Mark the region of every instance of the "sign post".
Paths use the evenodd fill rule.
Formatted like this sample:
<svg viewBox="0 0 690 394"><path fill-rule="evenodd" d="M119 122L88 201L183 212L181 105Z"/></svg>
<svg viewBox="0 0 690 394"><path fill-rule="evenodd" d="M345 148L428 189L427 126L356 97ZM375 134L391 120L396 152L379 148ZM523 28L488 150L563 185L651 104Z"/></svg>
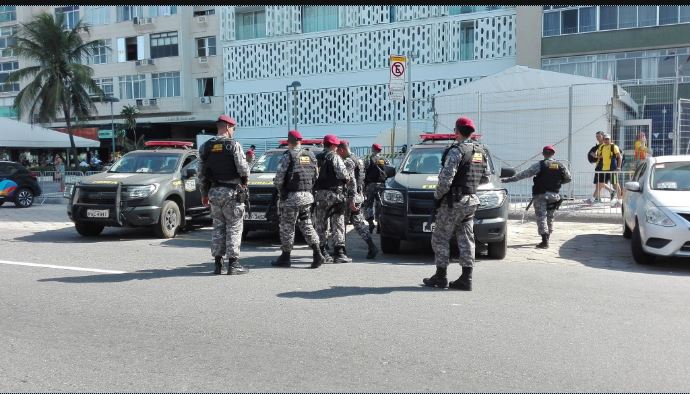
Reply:
<svg viewBox="0 0 690 394"><path fill-rule="evenodd" d="M397 114L397 101L403 101L405 97L405 77L407 65L407 57L399 55L390 55L389 94L389 98L393 103L393 128L391 138L391 152L394 151Z"/></svg>

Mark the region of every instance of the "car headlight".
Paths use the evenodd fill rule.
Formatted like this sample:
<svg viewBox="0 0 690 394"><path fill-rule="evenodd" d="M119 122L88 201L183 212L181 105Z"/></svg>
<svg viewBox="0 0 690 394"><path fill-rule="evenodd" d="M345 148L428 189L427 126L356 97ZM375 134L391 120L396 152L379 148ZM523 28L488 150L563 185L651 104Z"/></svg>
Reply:
<svg viewBox="0 0 690 394"><path fill-rule="evenodd" d="M152 185L138 186L131 186L127 188L127 195L129 199L140 199L145 198L151 195L155 192L157 188L157 184L150 184Z"/></svg>
<svg viewBox="0 0 690 394"><path fill-rule="evenodd" d="M403 195L400 191L394 190L384 190L382 199L384 203L393 204L402 204L404 203L404 199Z"/></svg>
<svg viewBox="0 0 690 394"><path fill-rule="evenodd" d="M646 222L652 224L660 226L668 227L672 227L676 225L664 212L652 203L648 202L645 208L645 212Z"/></svg>
<svg viewBox="0 0 690 394"><path fill-rule="evenodd" d="M491 209L501 207L506 198L507 194L505 190L494 190L478 193L478 197L480 201L479 209Z"/></svg>
<svg viewBox="0 0 690 394"><path fill-rule="evenodd" d="M63 196L64 198L68 198L68 199L72 197L72 195L75 185L73 184L66 184L65 191L64 189Z"/></svg>

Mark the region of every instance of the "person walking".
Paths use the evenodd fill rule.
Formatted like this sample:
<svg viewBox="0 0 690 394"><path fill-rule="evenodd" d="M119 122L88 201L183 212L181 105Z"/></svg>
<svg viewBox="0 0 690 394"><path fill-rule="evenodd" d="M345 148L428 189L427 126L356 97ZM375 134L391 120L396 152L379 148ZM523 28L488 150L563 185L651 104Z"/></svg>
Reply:
<svg viewBox="0 0 690 394"><path fill-rule="evenodd" d="M350 152L349 143L345 140L341 139L338 147L337 152L343 160L350 176L355 181L347 184L347 199L345 213L345 224L351 219L353 225L359 235L368 246L367 259L374 259L378 253L378 249L374 243L372 237L362 213L361 206L364 200L363 192L364 174L364 165L361 159Z"/></svg>
<svg viewBox="0 0 690 394"><path fill-rule="evenodd" d="M272 266L285 267L291 267L290 257L294 242L296 224L298 225L307 243L313 251L313 260L310 268L318 268L326 261L320 250L319 238L312 223L311 214L311 206L314 202L312 190L317 177L317 162L314 154L310 151L302 148L301 144L302 136L298 131L292 130L287 134L288 148L280 159L274 179L274 184L278 191L278 197L280 201L279 224L279 230L281 242L281 254L278 259L272 262Z"/></svg>
<svg viewBox="0 0 690 394"><path fill-rule="evenodd" d="M256 149L255 145L252 144L248 150L246 152L245 157L246 155L246 160L250 167L253 163L255 158L255 149Z"/></svg>
<svg viewBox="0 0 690 394"><path fill-rule="evenodd" d="M597 155L599 148L603 143L603 139L604 131L597 131L595 135L596 140L597 144L590 149L588 153L588 161L593 164L595 164L595 172L593 181L594 187L594 191L591 198L587 199L586 202L590 204L597 202L601 202L600 197L600 185L599 180L601 168Z"/></svg>
<svg viewBox="0 0 690 394"><path fill-rule="evenodd" d="M54 158L55 179L59 184L59 191L64 192L65 184L65 165L63 160L60 154L56 154Z"/></svg>
<svg viewBox="0 0 690 394"><path fill-rule="evenodd" d="M553 222L555 210L557 210L562 202L562 198L559 193L562 185L571 182L571 174L565 165L554 159L555 149L552 145L548 145L543 148L542 152L544 159L535 163L528 168L511 177L501 178L501 181L505 183L514 182L532 176L534 184L532 188L532 199L537 220L538 232L542 240L535 248L548 249L550 236L553 231Z"/></svg>
<svg viewBox="0 0 690 394"><path fill-rule="evenodd" d="M611 193L610 198L611 204L614 204L614 199L616 199L616 195L620 196L621 192L616 172L618 171L622 163L622 156L619 147L613 143L610 135L606 133L602 134L603 142L599 147L597 151L597 167L601 172L598 180L600 192L602 188L606 188Z"/></svg>
<svg viewBox="0 0 690 394"><path fill-rule="evenodd" d="M431 240L436 268L436 273L429 278L424 278L423 282L425 286L471 291L475 251L475 240L473 230L473 221L475 212L480 201L476 193L479 184L488 171L487 156L481 144L472 140L471 136L475 129L471 118L461 117L456 120L454 129L456 141L443 152L442 165L438 177L438 183L434 193L434 206L437 210L435 225ZM456 281L447 282L447 270L450 260L450 240L455 235L456 237L462 274Z"/></svg>
<svg viewBox="0 0 690 394"><path fill-rule="evenodd" d="M214 274L221 274L223 256L228 255L228 275L235 275L244 274L249 271L238 262L243 228L244 206L247 196L247 185L249 173L249 168L244 156L241 144L233 139L236 123L235 119L226 115L221 115L216 122L217 130L217 136L205 142L200 149L199 175L200 189L203 206L211 206L211 216L213 220L213 227L211 247L211 253L215 260L215 267Z"/></svg>
<svg viewBox="0 0 690 394"><path fill-rule="evenodd" d="M387 178L384 167L390 164L388 160L381 156L382 146L376 143L372 145L370 158L365 163L365 172L364 185L365 201L363 205L366 220L369 224L369 230L371 234L375 227L380 234L380 223L381 203L378 194L379 190L383 185ZM376 219L376 227L374 224L374 219Z"/></svg>
<svg viewBox="0 0 690 394"><path fill-rule="evenodd" d="M330 226L334 243L333 263L347 263L352 261L345 253L345 222L344 218L346 198L346 185L354 181L349 175L346 167L342 159L335 151L340 143L339 139L334 135L325 135L323 139L325 153L319 170L319 174L314 187L316 203L315 212L316 229L320 242L320 247L322 254L327 255L324 249L327 239L327 222Z"/></svg>

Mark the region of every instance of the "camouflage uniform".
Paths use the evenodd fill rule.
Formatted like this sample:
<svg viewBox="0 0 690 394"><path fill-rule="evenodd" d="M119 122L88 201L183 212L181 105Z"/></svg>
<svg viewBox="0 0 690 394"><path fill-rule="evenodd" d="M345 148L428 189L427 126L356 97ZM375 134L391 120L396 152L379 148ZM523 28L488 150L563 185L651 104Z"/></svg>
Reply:
<svg viewBox="0 0 690 394"><path fill-rule="evenodd" d="M383 182L371 182L366 184L364 190L365 200L362 207L364 211L364 216L367 221L370 221L376 219L377 225L380 221L381 203L377 193L379 188L383 186ZM390 165L389 161L386 158L382 157L380 153L375 153L364 162L364 173L366 173L372 161L377 162L381 160L384 162L384 165ZM374 210L374 205L376 209Z"/></svg>
<svg viewBox="0 0 690 394"><path fill-rule="evenodd" d="M321 242L321 247L325 246L327 238L326 229L329 222L334 243L334 247L345 246L345 229L344 212L332 214L333 208L345 202L346 198L345 194L339 194L331 190L325 189L315 191L316 206L315 211L316 231ZM337 179L346 180L345 189L351 188L354 181L348 174L348 171L342 159L334 152L330 155Z"/></svg>
<svg viewBox="0 0 690 394"><path fill-rule="evenodd" d="M231 259L238 259L240 254L240 248L243 229L244 204L237 202L237 188L213 184L212 180L208 179L202 170L198 175L200 183L200 189L202 197L208 197L211 208L211 215L213 222L211 253L214 257L226 255ZM235 165L240 177L249 177L249 169L240 142L235 142L233 154ZM199 165L200 170L204 168L204 160L200 158ZM222 140L222 137L206 141L206 144L216 141ZM233 183L240 184L242 180L238 178Z"/></svg>
<svg viewBox="0 0 690 394"><path fill-rule="evenodd" d="M368 230L368 227L362 213L361 206L364 200L364 195L357 190L362 190L363 186L364 171L364 167L361 159L351 155L343 160L351 178L357 180L352 184L353 188L347 191L348 198L346 207L345 218L352 218L352 224L362 239L368 243L372 238ZM359 179L356 178L355 167L355 160L359 161L360 170ZM350 202L353 202L357 208L360 208L359 212L353 214L350 209Z"/></svg>

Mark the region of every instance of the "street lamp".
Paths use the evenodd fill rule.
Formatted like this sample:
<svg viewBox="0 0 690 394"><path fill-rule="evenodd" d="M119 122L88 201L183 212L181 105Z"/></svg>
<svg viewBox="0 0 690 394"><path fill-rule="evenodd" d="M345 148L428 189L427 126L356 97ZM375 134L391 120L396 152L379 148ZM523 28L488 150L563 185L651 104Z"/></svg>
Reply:
<svg viewBox="0 0 690 394"><path fill-rule="evenodd" d="M110 102L111 122L111 132L112 152L113 156L115 152L115 140L114 121L113 106L113 102L119 102L119 99L115 97L111 94L112 95L92 97L93 101L102 102Z"/></svg>
<svg viewBox="0 0 690 394"><path fill-rule="evenodd" d="M290 104L289 103L289 88L292 87L293 89L293 101L292 108L294 123L294 129L298 128L297 127L296 96L297 87L301 87L301 83L298 81L293 81L291 84L286 86L286 103ZM288 113L288 132L292 129L290 126L290 116Z"/></svg>

